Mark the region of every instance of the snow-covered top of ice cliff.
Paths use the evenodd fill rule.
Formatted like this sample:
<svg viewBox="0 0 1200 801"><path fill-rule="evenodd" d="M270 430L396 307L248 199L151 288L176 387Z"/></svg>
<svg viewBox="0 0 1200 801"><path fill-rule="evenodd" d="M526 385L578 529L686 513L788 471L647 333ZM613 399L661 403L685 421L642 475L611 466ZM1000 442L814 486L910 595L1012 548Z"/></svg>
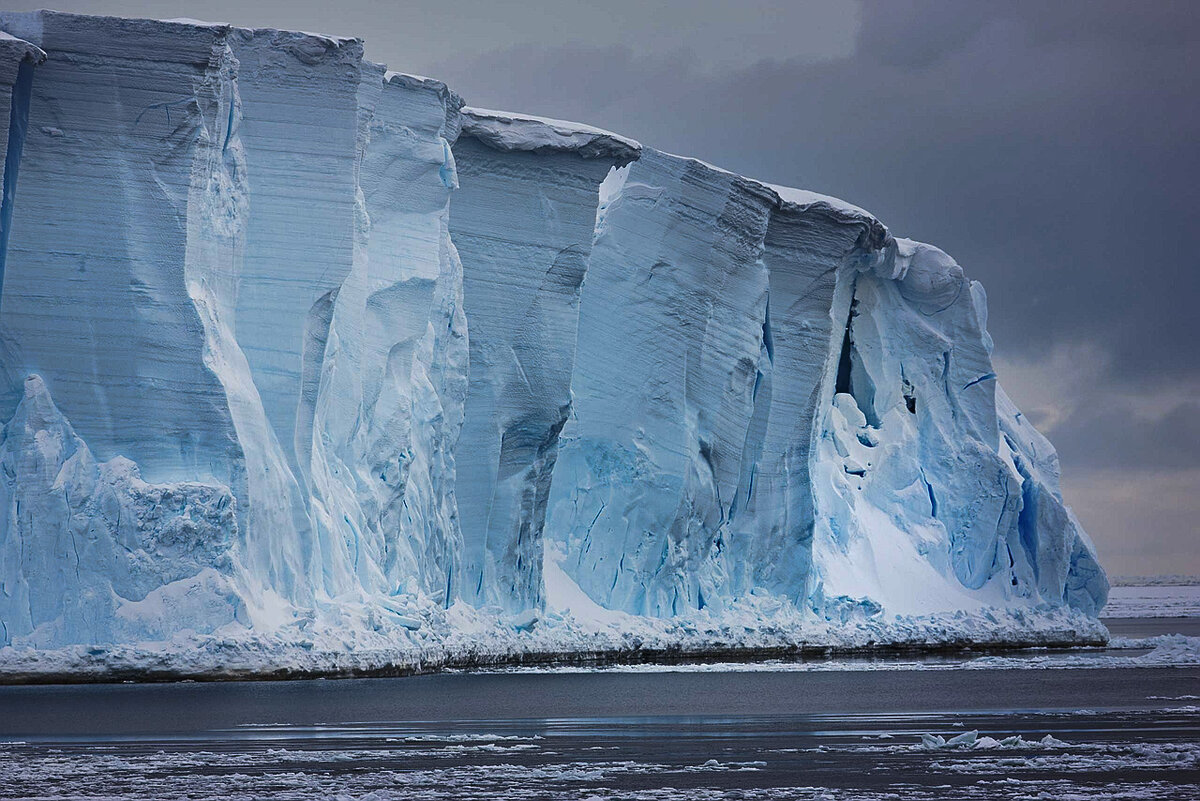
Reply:
<svg viewBox="0 0 1200 801"><path fill-rule="evenodd" d="M212 43L198 39L186 46L187 36L204 33L211 37L222 37L234 34L246 40L263 39L305 64L313 65L332 57L357 62L362 60L363 44L362 39L269 28L238 28L227 23L209 22L190 18L156 19L97 16L42 9L28 12L0 12L0 24L8 33L50 49L121 57L150 58L189 64L203 58L195 48L208 48ZM136 40L139 44L137 55L128 52L128 42ZM108 32L106 37L94 36L96 29ZM46 36L53 38L53 47L47 46Z"/></svg>
<svg viewBox="0 0 1200 801"><path fill-rule="evenodd" d="M86 15L48 10L22 12L0 11L0 26L9 34L46 50L85 54L95 57L150 59L174 63L202 63L210 57L213 38L221 36L230 28L226 25L203 24L190 21L170 21Z"/></svg>
<svg viewBox="0 0 1200 801"><path fill-rule="evenodd" d="M356 66L363 66L363 40L355 37L339 37L269 28L232 28L233 32L247 42L256 41L269 43L271 49L287 54L309 68L329 63L341 63Z"/></svg>
<svg viewBox="0 0 1200 801"><path fill-rule="evenodd" d="M463 135L471 136L498 150L510 151L549 152L576 152L585 158L607 157L626 162L636 159L641 150L640 143L614 133L579 123L508 112L468 107L463 109Z"/></svg>
<svg viewBox="0 0 1200 801"><path fill-rule="evenodd" d="M846 217L857 218L879 224L877 218L866 210L835 197L818 193L786 186L771 184L763 184L778 195L783 206L804 209L823 206Z"/></svg>
<svg viewBox="0 0 1200 801"><path fill-rule="evenodd" d="M0 49L3 53L5 61L18 62L27 59L36 63L42 63L46 58L46 53L35 45L4 32L0 30Z"/></svg>
<svg viewBox="0 0 1200 801"><path fill-rule="evenodd" d="M422 89L433 93L445 99L447 108L458 110L465 106L465 101L444 82L436 78L388 70L384 74L383 83L411 89Z"/></svg>
<svg viewBox="0 0 1200 801"><path fill-rule="evenodd" d="M698 165L704 169L728 176L773 196L777 207L784 211L801 213L813 210L823 210L832 218L845 223L863 223L872 234L869 242L864 242L868 249L884 249L890 243L890 234L884 224L874 215L862 208L835 197L814 192L771 183L748 177L695 157L664 153L669 157Z"/></svg>
<svg viewBox="0 0 1200 801"><path fill-rule="evenodd" d="M11 85L16 80L19 68L22 63L29 62L35 64L40 64L46 60L46 53L34 44L0 31L0 84Z"/></svg>

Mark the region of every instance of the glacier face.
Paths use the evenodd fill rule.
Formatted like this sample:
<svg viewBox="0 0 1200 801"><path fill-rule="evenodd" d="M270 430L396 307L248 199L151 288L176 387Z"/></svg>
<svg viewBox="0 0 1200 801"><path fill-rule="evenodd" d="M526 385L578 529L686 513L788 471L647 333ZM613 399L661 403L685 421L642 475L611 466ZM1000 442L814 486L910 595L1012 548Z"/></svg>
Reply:
<svg viewBox="0 0 1200 801"><path fill-rule="evenodd" d="M463 595L474 602L499 606L515 614L541 605L542 533L560 433L570 409L581 287L591 254L599 187L610 171L637 156L638 145L615 136L562 122L467 109L461 136L454 149L462 184L454 197L450 231L464 263L464 304L469 323L470 377L465 423L457 447L458 500L465 538Z"/></svg>
<svg viewBox="0 0 1200 801"><path fill-rule="evenodd" d="M1059 494L1057 455L996 385L983 289L940 249L894 237L871 214L830 197L762 183L580 124L467 107L446 85L364 61L361 41L282 31L38 12L0 15L0 105L8 109L0 227L0 607L0 646L140 648L177 663L198 644L214 666L238 653L326 653L324 665L448 660L534 652L661 647L1002 639L1030 642L1094 638L1108 585L1091 544Z"/></svg>
<svg viewBox="0 0 1200 801"><path fill-rule="evenodd" d="M767 269L758 256L770 215L772 193L753 181L648 149L609 190L598 221L580 317L578 364L573 384L576 400L551 503L551 531L567 533L567 553L575 555L569 571L588 594L603 604L638 614L663 617L728 596L721 585L727 568L723 533L736 503L742 452L753 415L768 293Z"/></svg>
<svg viewBox="0 0 1200 801"><path fill-rule="evenodd" d="M831 615L857 611L855 601L864 598L905 613L1007 604L1020 597L1065 602L1097 615L1107 593L1089 540L1066 510L1059 495L1057 459L1048 443L1028 424L998 388L990 359L992 342L986 331L986 301L981 285L966 278L958 264L937 248L907 240L892 240L868 271L857 274L840 351L831 407L820 434L813 481L817 485L813 580L814 607Z"/></svg>

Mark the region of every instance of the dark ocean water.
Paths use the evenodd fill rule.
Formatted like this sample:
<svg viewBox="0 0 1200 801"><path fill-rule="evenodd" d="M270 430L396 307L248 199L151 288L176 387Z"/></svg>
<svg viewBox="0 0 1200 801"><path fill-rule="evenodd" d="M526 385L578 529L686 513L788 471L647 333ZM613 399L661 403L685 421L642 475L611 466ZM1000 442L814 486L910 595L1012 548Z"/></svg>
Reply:
<svg viewBox="0 0 1200 801"><path fill-rule="evenodd" d="M1200 617L1169 617L1157 618L1136 617L1132 618L1102 618L1104 623L1114 637L1140 638L1174 634L1182 634L1188 636L1200 636Z"/></svg>
<svg viewBox="0 0 1200 801"><path fill-rule="evenodd" d="M879 799L1030 798L1065 799L1200 798L1200 668L1038 669L1034 670L868 669L808 672L753 671L449 674L404 678L305 682L2 687L0 697L0 798L727 799ZM976 742L943 745L922 735L951 738L975 731Z"/></svg>

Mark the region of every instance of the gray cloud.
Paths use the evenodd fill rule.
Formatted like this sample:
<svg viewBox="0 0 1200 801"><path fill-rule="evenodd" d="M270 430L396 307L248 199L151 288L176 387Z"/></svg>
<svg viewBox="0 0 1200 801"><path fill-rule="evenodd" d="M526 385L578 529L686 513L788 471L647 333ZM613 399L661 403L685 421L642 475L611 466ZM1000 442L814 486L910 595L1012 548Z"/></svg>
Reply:
<svg viewBox="0 0 1200 801"><path fill-rule="evenodd" d="M1160 417L1146 420L1132 404L1120 403L1088 413L1082 413L1071 417L1052 431L1057 449L1086 459L1090 466L1101 469L1145 471L1185 470L1195 467L1200 446L1200 403L1189 401L1178 405Z"/></svg>
<svg viewBox="0 0 1200 801"><path fill-rule="evenodd" d="M875 211L896 231L942 245L986 284L998 310L993 323L1001 349L1030 351L1049 341L1081 338L1105 344L1119 373L1149 382L1200 369L1200 352L1185 346L1197 334L1191 307L1200 287L1189 229L1200 209L1198 149L1200 106L1191 101L1200 16L1167 4L985 4L868 2L855 53L817 64L802 57L766 60L734 71L712 72L699 54L637 55L630 47L532 46L504 49L440 65L472 103L534 110L615 128L664 149L692 154L739 171L839 195Z"/></svg>
<svg viewBox="0 0 1200 801"><path fill-rule="evenodd" d="M1200 518L1200 470L1156 472L1122 471L1075 471L1064 474L1064 492L1077 511L1088 512L1080 517L1100 549L1104 565L1112 574L1141 574L1196 573L1197 522Z"/></svg>
<svg viewBox="0 0 1200 801"><path fill-rule="evenodd" d="M59 0L49 5L60 11L156 18L189 17L250 27L278 27L365 38L367 56L400 71L430 73L436 64L499 48L585 41L592 47L621 43L639 54L689 50L704 54L707 64L740 66L762 59L800 55L813 61L850 53L859 24L859 4L842 0L673 0L664 3L653 0L522 0L518 2L479 0L298 0ZM47 6L46 0L11 0L4 6L13 11Z"/></svg>

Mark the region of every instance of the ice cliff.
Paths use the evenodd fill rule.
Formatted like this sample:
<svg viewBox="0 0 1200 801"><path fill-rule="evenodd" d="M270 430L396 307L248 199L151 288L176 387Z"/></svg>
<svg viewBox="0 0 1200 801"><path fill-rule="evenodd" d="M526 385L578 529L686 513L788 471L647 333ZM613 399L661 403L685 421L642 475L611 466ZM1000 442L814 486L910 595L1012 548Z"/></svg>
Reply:
<svg viewBox="0 0 1200 801"><path fill-rule="evenodd" d="M601 651L794 647L975 640L1029 642L1096 640L1108 585L1090 542L1059 495L1057 455L996 385L983 289L937 248L893 237L871 214L832 198L758 182L585 125L468 107L440 81L392 72L363 59L362 41L283 31L36 12L0 14L0 107L6 108L0 268L0 666L154 664L167 671L375 668Z"/></svg>
<svg viewBox="0 0 1200 801"><path fill-rule="evenodd" d="M464 263L464 306L469 325L470 379L464 428L458 443L457 474L459 506L465 539L464 596L474 602L495 604L514 612L538 607L542 599L542 535L560 433L570 409L581 291L591 252L599 188L611 170L637 157L638 145L610 134L556 121L466 109L461 136L454 149L462 184L452 201L451 234Z"/></svg>

